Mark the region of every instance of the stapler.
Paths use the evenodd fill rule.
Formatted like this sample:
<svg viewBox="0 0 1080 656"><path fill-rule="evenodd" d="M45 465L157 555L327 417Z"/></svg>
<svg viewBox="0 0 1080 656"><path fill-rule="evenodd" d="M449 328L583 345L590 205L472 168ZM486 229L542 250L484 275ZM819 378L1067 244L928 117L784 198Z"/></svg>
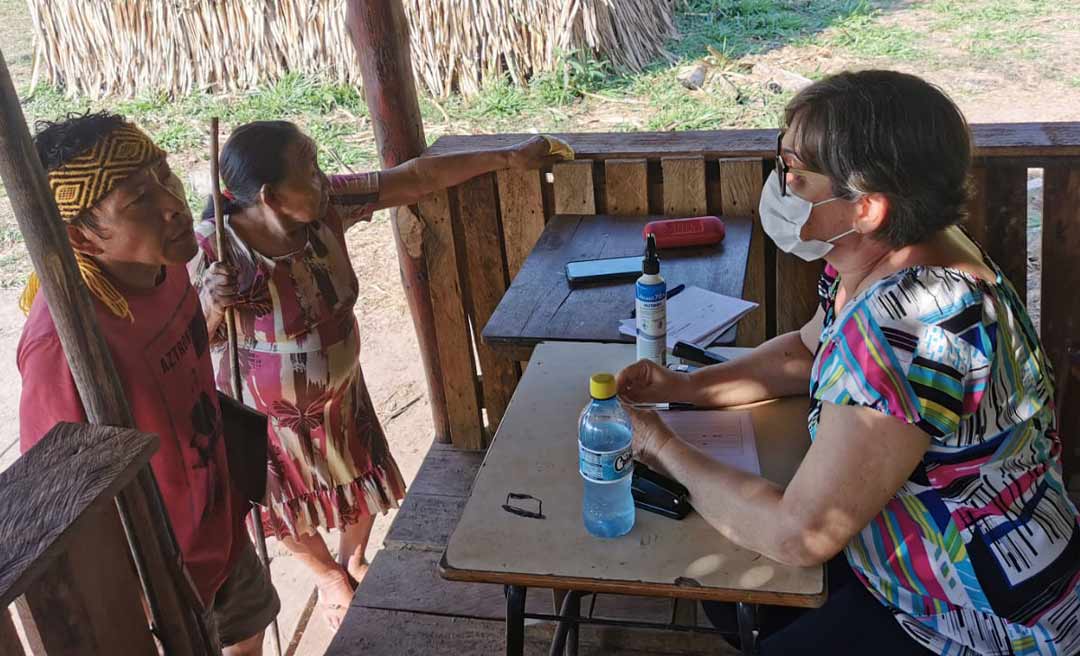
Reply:
<svg viewBox="0 0 1080 656"><path fill-rule="evenodd" d="M692 510L689 500L689 494L687 489L679 483L652 470L640 462L635 461L632 477L631 490L636 507L674 519L682 519Z"/></svg>

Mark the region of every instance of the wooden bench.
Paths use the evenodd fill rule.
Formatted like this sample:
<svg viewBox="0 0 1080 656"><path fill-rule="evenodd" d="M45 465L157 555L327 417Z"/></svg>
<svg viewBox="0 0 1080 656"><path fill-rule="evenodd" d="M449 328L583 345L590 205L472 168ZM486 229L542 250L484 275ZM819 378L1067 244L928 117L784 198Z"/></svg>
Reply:
<svg viewBox="0 0 1080 656"><path fill-rule="evenodd" d="M461 450L435 443L427 455L385 539L384 548L375 557L336 636L326 653L331 656L361 653L370 656L446 653L451 654L498 654L503 652L505 600L501 586L443 581L437 567L483 457L483 452ZM735 654L719 636L651 630L588 626L581 630L579 654ZM583 610L592 607L594 617L652 622L697 621L704 625L704 615L696 605L681 603L673 609L674 601L598 594L594 603L589 597L583 601ZM540 621L528 627L526 654L547 654L555 627ZM536 592L527 599L529 612L551 613L552 596Z"/></svg>

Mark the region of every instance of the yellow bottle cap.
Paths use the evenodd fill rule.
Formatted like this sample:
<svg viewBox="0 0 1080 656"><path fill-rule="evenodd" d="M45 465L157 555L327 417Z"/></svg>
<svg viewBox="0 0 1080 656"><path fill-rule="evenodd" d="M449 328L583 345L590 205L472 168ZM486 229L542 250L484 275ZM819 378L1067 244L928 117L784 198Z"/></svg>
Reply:
<svg viewBox="0 0 1080 656"><path fill-rule="evenodd" d="M590 394L592 398L600 400L605 400L616 396L617 390L615 378L611 373L596 373L591 376L590 381Z"/></svg>

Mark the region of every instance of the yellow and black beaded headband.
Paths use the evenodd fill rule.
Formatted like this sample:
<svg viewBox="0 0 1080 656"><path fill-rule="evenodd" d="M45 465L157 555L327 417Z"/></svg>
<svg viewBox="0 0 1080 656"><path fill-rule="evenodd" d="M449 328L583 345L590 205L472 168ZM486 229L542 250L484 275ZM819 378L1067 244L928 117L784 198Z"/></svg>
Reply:
<svg viewBox="0 0 1080 656"><path fill-rule="evenodd" d="M86 152L76 156L60 167L49 172L48 176L49 184L62 220L69 223L82 212L91 208L119 184L132 175L165 157L166 153L162 150L142 131L130 124L125 124L112 131Z"/></svg>
<svg viewBox="0 0 1080 656"><path fill-rule="evenodd" d="M61 218L65 223L69 223L81 213L91 208L127 178L164 158L166 154L142 131L130 124L125 124L112 131L87 151L74 157L62 166L49 172L48 177L50 187ZM77 264L90 293L116 316L134 321L127 301L104 274L93 259L80 253L76 253ZM29 313L41 284L36 273L31 273L19 302L20 307L25 314Z"/></svg>

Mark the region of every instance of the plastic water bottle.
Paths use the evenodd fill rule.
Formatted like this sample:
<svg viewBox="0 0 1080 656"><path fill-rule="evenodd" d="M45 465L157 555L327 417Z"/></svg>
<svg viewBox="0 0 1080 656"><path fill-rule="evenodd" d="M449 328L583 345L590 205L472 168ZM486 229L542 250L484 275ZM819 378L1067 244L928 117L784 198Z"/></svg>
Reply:
<svg viewBox="0 0 1080 656"><path fill-rule="evenodd" d="M646 253L642 263L643 275L638 278L635 286L636 300L636 350L638 359L649 359L664 367L666 361L667 339L666 303L667 293L666 282L660 275L660 264L654 235L650 233L647 238Z"/></svg>
<svg viewBox="0 0 1080 656"><path fill-rule="evenodd" d="M635 519L635 509L631 491L633 464L631 452L632 430L630 419L616 397L615 377L609 373L597 373L590 378L590 394L593 400L584 408L579 421L579 470L583 480L584 490L582 511L585 528L591 534L598 537L618 537L626 534L632 529Z"/></svg>

